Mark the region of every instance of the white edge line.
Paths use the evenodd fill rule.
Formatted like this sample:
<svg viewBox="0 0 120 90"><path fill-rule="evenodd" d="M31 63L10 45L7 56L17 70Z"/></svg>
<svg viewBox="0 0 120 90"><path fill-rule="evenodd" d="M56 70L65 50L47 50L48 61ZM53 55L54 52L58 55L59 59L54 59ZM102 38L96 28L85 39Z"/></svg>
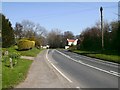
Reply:
<svg viewBox="0 0 120 90"><path fill-rule="evenodd" d="M48 55L49 48L46 53L46 58L53 68L58 72L67 80L71 83L73 82L59 70L56 66L52 63L51 62L48 58L47 53Z"/></svg>
<svg viewBox="0 0 120 90"><path fill-rule="evenodd" d="M97 67L84 63L80 61L78 61L74 59L63 53L57 50L56 49L57 52L72 60L83 65L90 67L103 72L116 76L120 77L120 75L110 72L106 70L101 69Z"/></svg>

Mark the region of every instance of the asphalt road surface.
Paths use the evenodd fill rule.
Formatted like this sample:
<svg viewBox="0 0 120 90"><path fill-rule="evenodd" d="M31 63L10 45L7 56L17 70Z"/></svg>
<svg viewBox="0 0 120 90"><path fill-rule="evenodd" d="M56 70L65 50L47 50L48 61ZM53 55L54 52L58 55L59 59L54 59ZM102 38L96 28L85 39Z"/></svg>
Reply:
<svg viewBox="0 0 120 90"><path fill-rule="evenodd" d="M118 88L119 86L119 80L120 74L118 72L119 69L117 64L113 63L111 63L97 59L92 58L76 54L77 53L73 53L66 50L62 50L51 49L47 50L46 56L50 63L51 62L60 73L62 73L63 77L65 77L68 81L68 82L72 84L78 88Z"/></svg>

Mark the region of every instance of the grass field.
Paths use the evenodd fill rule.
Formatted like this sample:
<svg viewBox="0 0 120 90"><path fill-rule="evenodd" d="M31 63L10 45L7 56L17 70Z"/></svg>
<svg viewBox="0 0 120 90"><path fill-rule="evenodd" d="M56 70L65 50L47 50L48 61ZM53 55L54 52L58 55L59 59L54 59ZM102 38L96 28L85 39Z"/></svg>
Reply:
<svg viewBox="0 0 120 90"><path fill-rule="evenodd" d="M2 88L11 88L18 84L25 79L26 76L29 68L33 61L29 60L19 59L19 61L17 65L12 69L10 67L6 67L3 62L2 66Z"/></svg>
<svg viewBox="0 0 120 90"><path fill-rule="evenodd" d="M94 52L90 51L84 51L78 50L74 50L73 52L83 55L91 57L100 59L110 61L111 62L120 63L120 56L114 53L106 52L100 53L102 52L96 52L92 51Z"/></svg>

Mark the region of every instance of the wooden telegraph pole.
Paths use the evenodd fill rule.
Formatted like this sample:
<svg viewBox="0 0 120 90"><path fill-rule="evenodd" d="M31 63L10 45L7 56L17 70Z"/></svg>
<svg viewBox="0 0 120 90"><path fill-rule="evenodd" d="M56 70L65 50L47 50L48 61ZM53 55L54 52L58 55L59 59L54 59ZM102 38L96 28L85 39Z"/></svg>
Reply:
<svg viewBox="0 0 120 90"><path fill-rule="evenodd" d="M102 38L102 49L104 49L104 37L103 24L103 12L102 14L103 9L104 8L100 7L101 19L101 26Z"/></svg>

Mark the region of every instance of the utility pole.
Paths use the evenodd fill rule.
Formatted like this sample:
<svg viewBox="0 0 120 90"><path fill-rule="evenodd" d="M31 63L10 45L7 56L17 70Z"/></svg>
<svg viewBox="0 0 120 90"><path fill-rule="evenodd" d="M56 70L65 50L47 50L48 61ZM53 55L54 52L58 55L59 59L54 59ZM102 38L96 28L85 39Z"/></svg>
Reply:
<svg viewBox="0 0 120 90"><path fill-rule="evenodd" d="M104 49L104 37L103 24L103 12L102 14L103 9L104 8L100 7L101 19L101 26L102 38L102 49Z"/></svg>

